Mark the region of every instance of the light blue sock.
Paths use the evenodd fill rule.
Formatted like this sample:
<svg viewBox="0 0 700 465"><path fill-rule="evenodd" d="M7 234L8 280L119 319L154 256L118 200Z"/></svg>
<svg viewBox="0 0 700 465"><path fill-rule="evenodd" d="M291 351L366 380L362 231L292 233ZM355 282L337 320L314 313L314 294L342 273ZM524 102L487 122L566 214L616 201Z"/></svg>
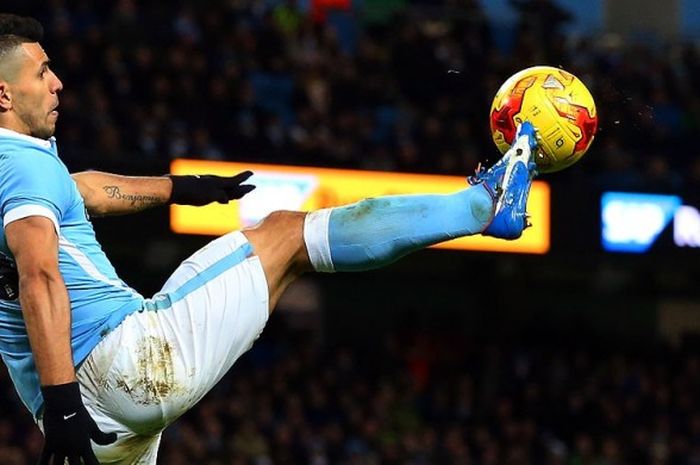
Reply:
<svg viewBox="0 0 700 465"><path fill-rule="evenodd" d="M481 184L452 194L413 195L390 196L367 199L354 204L310 213L306 218L304 236L311 263L317 271L361 271L382 267L416 250L454 238L480 233L488 224L492 217L494 206L494 199L485 186Z"/></svg>

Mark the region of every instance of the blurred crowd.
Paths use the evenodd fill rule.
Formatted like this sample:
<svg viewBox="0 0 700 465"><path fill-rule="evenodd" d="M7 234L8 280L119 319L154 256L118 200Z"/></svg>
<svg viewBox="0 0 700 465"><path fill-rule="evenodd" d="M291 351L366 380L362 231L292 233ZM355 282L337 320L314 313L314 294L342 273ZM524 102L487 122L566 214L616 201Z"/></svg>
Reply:
<svg viewBox="0 0 700 465"><path fill-rule="evenodd" d="M197 407L165 431L159 463L171 465L619 465L694 465L700 463L700 405L696 394L700 388L700 359L696 353L664 350L643 354L606 353L591 349L557 350L532 347L471 346L459 337L422 335L391 338L381 350L364 351L360 348L322 348L309 344L260 341ZM3 375L0 402L0 462L4 465L28 465L34 461L41 440L27 413L15 411L8 379Z"/></svg>
<svg viewBox="0 0 700 465"><path fill-rule="evenodd" d="M567 35L562 27L574 18L551 0L510 0L520 19L509 32L487 20L478 0L409 1L405 0L211 0L203 7L193 0L166 1L106 0L98 3L85 0L8 0L10 9L39 17L47 28L45 45L64 84L58 133L62 156L75 168L117 165L166 165L171 158L187 157L458 174L470 173L479 162L491 163L499 156L490 139L487 117L492 96L508 75L527 66L546 63L570 70L586 81L598 103L602 123L594 147L579 168L553 178L585 177L605 188L695 191L700 184L700 155L694 143L700 124L700 52L692 43L668 43L649 37L635 41L599 33Z"/></svg>

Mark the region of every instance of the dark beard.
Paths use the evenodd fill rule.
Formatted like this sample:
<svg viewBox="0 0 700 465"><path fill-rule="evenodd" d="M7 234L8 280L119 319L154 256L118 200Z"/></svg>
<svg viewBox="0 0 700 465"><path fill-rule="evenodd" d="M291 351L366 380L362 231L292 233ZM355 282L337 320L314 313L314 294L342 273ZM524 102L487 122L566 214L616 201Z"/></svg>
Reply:
<svg viewBox="0 0 700 465"><path fill-rule="evenodd" d="M53 135L55 131L49 127L45 127L45 128L36 129L31 131L30 135L33 137L41 139L47 140Z"/></svg>
<svg viewBox="0 0 700 465"><path fill-rule="evenodd" d="M48 125L46 121L41 122L38 118L29 117L27 118L18 115L22 121L29 129L29 135L33 137L45 140L49 139L54 134L55 130L55 125L52 127Z"/></svg>
<svg viewBox="0 0 700 465"><path fill-rule="evenodd" d="M44 124L34 124L30 126L30 135L37 138L46 140L50 138L54 134L55 130L55 125L52 127L44 121Z"/></svg>

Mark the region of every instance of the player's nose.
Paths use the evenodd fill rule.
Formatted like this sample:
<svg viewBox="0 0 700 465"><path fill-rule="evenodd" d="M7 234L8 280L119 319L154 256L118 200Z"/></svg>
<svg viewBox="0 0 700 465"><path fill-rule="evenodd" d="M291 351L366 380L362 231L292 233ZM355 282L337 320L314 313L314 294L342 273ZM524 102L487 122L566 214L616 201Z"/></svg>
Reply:
<svg viewBox="0 0 700 465"><path fill-rule="evenodd" d="M50 91L53 93L57 93L61 91L63 88L63 84L61 80L53 73L53 79L51 85Z"/></svg>

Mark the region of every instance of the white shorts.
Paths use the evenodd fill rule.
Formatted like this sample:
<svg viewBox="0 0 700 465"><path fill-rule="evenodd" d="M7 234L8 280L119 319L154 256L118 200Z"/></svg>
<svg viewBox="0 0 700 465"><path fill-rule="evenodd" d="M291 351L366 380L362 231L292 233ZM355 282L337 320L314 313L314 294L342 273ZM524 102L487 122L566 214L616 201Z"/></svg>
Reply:
<svg viewBox="0 0 700 465"><path fill-rule="evenodd" d="M183 262L166 283L161 291L146 303L146 310L130 315L95 348L77 373L85 406L102 431L118 433L117 443L104 447L92 445L101 464L137 465L155 465L162 430L197 403L222 377L239 357L250 348L262 331L268 318L268 288L261 264L242 232L233 232L215 240Z"/></svg>

